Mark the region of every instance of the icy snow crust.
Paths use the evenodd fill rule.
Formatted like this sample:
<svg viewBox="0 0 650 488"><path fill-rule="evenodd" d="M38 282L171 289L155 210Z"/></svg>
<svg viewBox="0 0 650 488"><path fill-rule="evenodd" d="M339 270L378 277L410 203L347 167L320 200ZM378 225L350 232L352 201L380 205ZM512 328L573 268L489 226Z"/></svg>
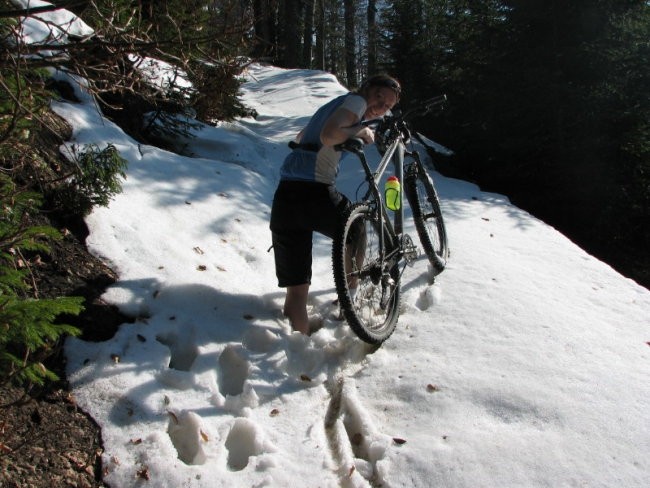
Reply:
<svg viewBox="0 0 650 488"><path fill-rule="evenodd" d="M88 248L111 264L121 278L103 297L137 319L134 324L124 324L109 342L91 343L72 338L67 341L68 373L77 403L101 425L105 481L113 487L147 486L166 487L371 487L650 487L650 345L650 293L575 246L555 230L510 204L503 196L481 192L476 186L431 172L439 189L452 250L448 268L433 283L424 256L404 273L402 313L395 334L378 350L358 340L344 322L336 321L329 241L316 237L310 313L323 321L323 328L308 338L292 332L281 312L283 292L276 287L268 226L270 205L287 144L319 105L345 91L329 73L252 65L243 88L245 102L260 116L197 131L185 157L136 143L96 112L93 103L55 103L54 109L74 125L74 143L113 143L130 163L123 193L88 217ZM352 158L343 167L339 185L353 198L362 174Z"/></svg>

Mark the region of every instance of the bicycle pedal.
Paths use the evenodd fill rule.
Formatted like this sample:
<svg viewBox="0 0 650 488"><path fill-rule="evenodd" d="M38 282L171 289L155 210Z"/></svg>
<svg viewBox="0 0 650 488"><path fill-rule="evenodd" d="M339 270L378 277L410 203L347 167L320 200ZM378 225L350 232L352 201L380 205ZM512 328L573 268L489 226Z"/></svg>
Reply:
<svg viewBox="0 0 650 488"><path fill-rule="evenodd" d="M408 234L403 236L402 246L404 259L406 260L407 264L411 265L417 259L419 254L417 246L414 243L411 237Z"/></svg>

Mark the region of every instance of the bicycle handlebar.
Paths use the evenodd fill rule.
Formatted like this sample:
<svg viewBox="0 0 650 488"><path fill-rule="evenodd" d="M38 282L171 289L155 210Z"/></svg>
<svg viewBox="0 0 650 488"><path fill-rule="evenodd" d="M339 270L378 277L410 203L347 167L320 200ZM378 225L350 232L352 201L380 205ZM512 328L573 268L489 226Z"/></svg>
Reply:
<svg viewBox="0 0 650 488"><path fill-rule="evenodd" d="M412 117L419 115L424 115L441 106L447 101L447 96L444 94L426 100L422 102L417 102L416 106L403 113L401 109L397 107L392 115L363 121L360 124L365 127L375 127L387 122L390 124L402 122ZM364 140L357 138L351 138L333 147L338 151L359 152L363 150Z"/></svg>
<svg viewBox="0 0 650 488"><path fill-rule="evenodd" d="M447 96L444 94L426 100L422 102L415 102L416 106L403 113L400 107L396 107L394 113L386 117L383 117L362 121L361 125L368 127L380 124L386 120L386 118L398 120L405 120L417 115L423 115L430 112L434 109L443 105L447 100Z"/></svg>

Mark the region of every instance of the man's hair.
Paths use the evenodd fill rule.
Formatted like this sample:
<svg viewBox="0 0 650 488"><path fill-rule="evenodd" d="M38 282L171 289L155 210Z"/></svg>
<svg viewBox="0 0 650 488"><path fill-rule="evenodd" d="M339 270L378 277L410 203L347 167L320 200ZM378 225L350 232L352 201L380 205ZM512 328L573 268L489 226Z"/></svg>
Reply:
<svg viewBox="0 0 650 488"><path fill-rule="evenodd" d="M366 79L357 92L363 95L367 95L368 90L372 87L385 87L390 89L395 92L399 100L401 93L401 86L398 80L386 74L378 74Z"/></svg>

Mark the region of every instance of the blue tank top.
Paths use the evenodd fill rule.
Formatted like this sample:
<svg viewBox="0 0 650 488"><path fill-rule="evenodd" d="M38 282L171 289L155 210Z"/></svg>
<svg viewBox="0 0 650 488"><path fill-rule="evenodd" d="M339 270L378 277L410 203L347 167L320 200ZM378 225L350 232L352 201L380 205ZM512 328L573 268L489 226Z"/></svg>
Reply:
<svg viewBox="0 0 650 488"><path fill-rule="evenodd" d="M311 151L303 149L295 149L286 157L280 171L281 180L318 182L333 185L337 176L342 152L337 152L330 146L323 146L320 140L320 135L323 127L328 118L340 107L347 109L356 115L361 121L367 107L365 99L358 94L348 93L332 100L317 110L308 123L303 132L300 144L311 144L318 148L318 151Z"/></svg>

